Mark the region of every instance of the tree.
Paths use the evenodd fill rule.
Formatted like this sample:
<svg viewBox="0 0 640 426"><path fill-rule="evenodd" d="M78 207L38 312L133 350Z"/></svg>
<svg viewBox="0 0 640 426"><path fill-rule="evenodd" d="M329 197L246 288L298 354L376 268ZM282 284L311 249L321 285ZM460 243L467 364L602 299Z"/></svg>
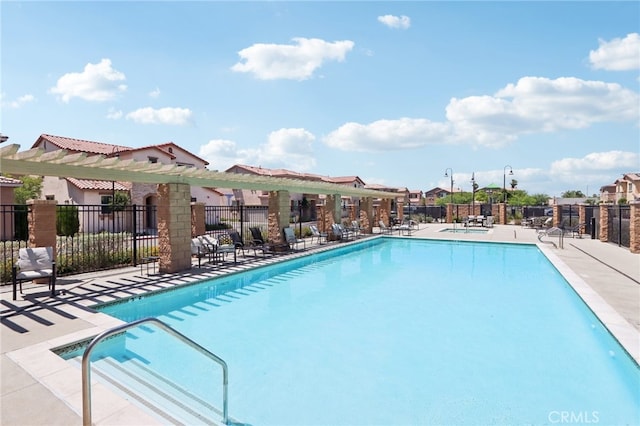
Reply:
<svg viewBox="0 0 640 426"><path fill-rule="evenodd" d="M561 197L564 198L585 198L586 196L579 190L569 190L561 194Z"/></svg>
<svg viewBox="0 0 640 426"><path fill-rule="evenodd" d="M39 176L23 176L16 178L22 181L23 185L15 189L14 193L15 203L18 204L26 204L27 199L39 199L41 195L43 180L43 178Z"/></svg>

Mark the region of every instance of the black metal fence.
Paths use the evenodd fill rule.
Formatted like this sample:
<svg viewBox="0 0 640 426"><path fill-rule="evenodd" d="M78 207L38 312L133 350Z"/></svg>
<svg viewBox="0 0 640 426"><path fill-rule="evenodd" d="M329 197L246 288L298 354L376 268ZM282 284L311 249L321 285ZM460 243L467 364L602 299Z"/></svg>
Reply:
<svg viewBox="0 0 640 426"><path fill-rule="evenodd" d="M158 253L156 207L131 205L114 209L107 205L58 205L56 209L56 222L57 245L56 263L58 276L97 271L135 265ZM27 221L28 205L1 205L0 210L0 225L1 247L0 282L5 283L10 281L11 270L21 247L26 247L28 238Z"/></svg>
<svg viewBox="0 0 640 426"><path fill-rule="evenodd" d="M205 225L207 233L212 234L216 234L232 230L238 231L245 243L251 240L251 234L249 230L250 227L257 227L266 232L268 221L268 206L241 206L205 206Z"/></svg>
<svg viewBox="0 0 640 426"><path fill-rule="evenodd" d="M615 206L602 207L604 208L608 208L608 241L619 246L630 247L630 205L619 205Z"/></svg>

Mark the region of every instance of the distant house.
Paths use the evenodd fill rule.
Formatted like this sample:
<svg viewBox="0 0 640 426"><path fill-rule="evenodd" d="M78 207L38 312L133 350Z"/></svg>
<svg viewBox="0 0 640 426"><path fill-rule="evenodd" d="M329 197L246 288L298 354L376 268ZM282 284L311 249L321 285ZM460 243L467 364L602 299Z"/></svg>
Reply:
<svg viewBox="0 0 640 426"><path fill-rule="evenodd" d="M409 201L410 203L415 205L420 204L421 200L422 200L423 192L420 190L413 190L409 191Z"/></svg>
<svg viewBox="0 0 640 426"><path fill-rule="evenodd" d="M0 205L10 205L15 204L15 197L14 190L22 185L22 181L4 176L0 176ZM13 214L9 215L4 215L4 213L0 221L0 241L12 240L15 232L15 226ZM11 213L13 211L7 210Z"/></svg>
<svg viewBox="0 0 640 426"><path fill-rule="evenodd" d="M365 183L357 176L347 176L333 177L307 173L302 173L285 169L274 169L237 164L231 167L224 172L229 173L233 173L266 176L310 181L323 182L359 188L365 187ZM232 190L233 195L232 202L244 205L251 206L260 205L264 206L268 205L269 195L268 191L250 190ZM323 195L296 193L290 194L291 206L292 212L301 205L307 210L308 215L313 217L315 214L315 206L323 204L325 196ZM342 201L345 206L353 202L352 197L343 197Z"/></svg>
<svg viewBox="0 0 640 426"><path fill-rule="evenodd" d="M435 187L430 190L426 191L424 195L425 199L425 204L428 206L435 206L438 199L444 198L450 195L452 193L448 190L440 187Z"/></svg>
<svg viewBox="0 0 640 426"><path fill-rule="evenodd" d="M622 178L618 179L612 184L604 186L600 188L600 202L607 202L618 203L622 198L628 202L640 200L640 173L636 172L630 173L624 174Z"/></svg>
<svg viewBox="0 0 640 426"><path fill-rule="evenodd" d="M53 177L45 176L43 180L43 199L58 200L59 204L104 205L102 221L86 231L100 230L95 227L114 229L110 221L114 219L108 215L110 205L116 192L121 191L128 193L132 204L143 206L157 206L157 188L155 184ZM84 154L88 156L102 155L106 157L117 157L121 160L147 161L152 163L173 164L184 167L194 167L205 170L208 162L171 142L137 148L58 136L41 134L31 148L42 148L46 153L64 149L70 154ZM225 205L225 196L214 188L191 187L191 200L209 205ZM145 229L155 229L157 224L150 222L152 215L145 215L144 219L145 223L139 225Z"/></svg>

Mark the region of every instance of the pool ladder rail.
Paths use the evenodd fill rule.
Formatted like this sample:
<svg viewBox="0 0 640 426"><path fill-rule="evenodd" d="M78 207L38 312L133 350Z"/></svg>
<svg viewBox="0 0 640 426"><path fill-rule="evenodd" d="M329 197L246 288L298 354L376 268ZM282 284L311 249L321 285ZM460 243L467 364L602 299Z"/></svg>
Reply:
<svg viewBox="0 0 640 426"><path fill-rule="evenodd" d="M139 320L112 328L103 332L95 337L86 348L82 357L82 394L83 426L92 426L91 398L91 374L90 355L94 348L102 341L111 336L118 334L146 323L151 323L162 329L220 365L223 373L223 398L222 423L229 426L228 409L228 367L225 361L205 348L160 320L156 318L144 318Z"/></svg>

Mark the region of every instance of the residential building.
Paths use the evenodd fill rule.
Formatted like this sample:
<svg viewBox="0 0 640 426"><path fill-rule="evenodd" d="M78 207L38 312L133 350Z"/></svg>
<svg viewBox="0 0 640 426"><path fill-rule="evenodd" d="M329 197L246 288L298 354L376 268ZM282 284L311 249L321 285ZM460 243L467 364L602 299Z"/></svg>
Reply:
<svg viewBox="0 0 640 426"><path fill-rule="evenodd" d="M616 180L613 184L605 185L600 188L600 202L618 203L622 198L628 202L640 200L640 172L625 173L622 178Z"/></svg>

